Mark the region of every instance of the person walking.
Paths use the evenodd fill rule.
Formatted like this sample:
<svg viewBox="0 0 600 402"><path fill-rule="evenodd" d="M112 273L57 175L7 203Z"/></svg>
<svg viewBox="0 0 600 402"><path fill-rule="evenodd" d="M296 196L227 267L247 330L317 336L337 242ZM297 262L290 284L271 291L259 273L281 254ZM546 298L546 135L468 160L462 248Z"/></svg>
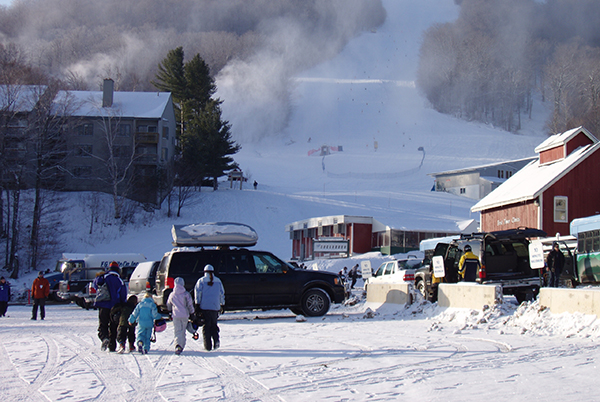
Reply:
<svg viewBox="0 0 600 402"><path fill-rule="evenodd" d="M37 320L37 314L38 308L39 306L41 320L45 320L45 304L46 300L49 295L50 291L50 287L49 282L44 276L44 271L39 271L38 277L34 280L32 285L31 292L32 297L34 301L33 305L32 314L31 320Z"/></svg>
<svg viewBox="0 0 600 402"><path fill-rule="evenodd" d="M118 315L117 340L119 345L117 353L122 354L126 352L126 343L129 342L129 351L131 352L135 350L135 327L130 325L129 324L128 319L134 310L138 302L137 296L131 294L125 304L116 304L111 310L111 315L114 319L115 315Z"/></svg>
<svg viewBox="0 0 600 402"><path fill-rule="evenodd" d="M7 311L8 303L11 297L11 293L10 284L6 281L5 277L1 276L0 279L0 317L4 317Z"/></svg>
<svg viewBox="0 0 600 402"><path fill-rule="evenodd" d="M468 282L474 282L476 281L478 269L480 268L480 263L479 259L472 251L472 247L468 244L464 246L464 253L461 257L459 261L459 268L458 273L461 280Z"/></svg>
<svg viewBox="0 0 600 402"><path fill-rule="evenodd" d="M98 330L98 336L102 343L101 348L102 352L107 349L112 352L116 351L117 335L118 323L111 319L111 309L117 304L127 302L127 289L120 277L120 269L118 263L114 261L110 263L108 272L98 275L94 280L92 286L97 291L96 298L94 305L98 310L99 323Z"/></svg>
<svg viewBox="0 0 600 402"><path fill-rule="evenodd" d="M163 318L158 312L157 307L152 298L152 293L147 292L143 300L139 303L137 305L132 313L129 317L128 321L130 325L135 325L137 322L137 339L138 351L142 354L147 354L150 349L150 342L152 333L154 326L154 321Z"/></svg>
<svg viewBox="0 0 600 402"><path fill-rule="evenodd" d="M220 347L219 329L217 323L219 312L224 305L225 301L225 295L223 286L221 280L214 275L214 267L208 263L204 268L204 276L199 279L196 284L194 289L194 293L196 308L196 314L202 314L205 322L203 329L204 348L208 351L215 350Z"/></svg>
<svg viewBox="0 0 600 402"><path fill-rule="evenodd" d="M171 313L174 329L175 351L177 355L181 354L186 344L186 331L188 322L191 315L194 314L194 305L190 294L185 289L185 282L183 278L177 277L174 281L174 288L167 300L167 308Z"/></svg>
<svg viewBox="0 0 600 402"><path fill-rule="evenodd" d="M563 254L560 250L559 242L554 242L553 247L547 257L547 264L549 272L550 272L549 287L559 287L559 280L565 263L565 259Z"/></svg>
<svg viewBox="0 0 600 402"><path fill-rule="evenodd" d="M359 265L357 264L350 270L349 274L348 274L350 279L352 280L350 288L353 289L357 281L358 277L358 269Z"/></svg>

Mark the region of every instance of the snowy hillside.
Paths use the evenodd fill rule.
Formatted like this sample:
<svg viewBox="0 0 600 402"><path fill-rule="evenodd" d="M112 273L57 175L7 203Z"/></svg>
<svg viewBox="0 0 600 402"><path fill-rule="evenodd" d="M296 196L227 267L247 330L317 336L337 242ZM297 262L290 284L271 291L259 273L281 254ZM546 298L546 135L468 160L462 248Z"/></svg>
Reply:
<svg viewBox="0 0 600 402"><path fill-rule="evenodd" d="M141 252L151 259L158 259L171 247L170 226L176 223L231 221L245 223L255 228L259 235L258 248L269 250L283 258L291 256L291 241L284 229L286 224L312 217L339 214L372 216L384 224L397 228L451 230L457 221L479 217L470 213L473 200L448 194L431 192L433 181L430 173L534 155L533 148L543 140L542 127L546 115L539 109L535 120L526 122L522 134L516 135L487 126L458 120L431 110L413 85L422 31L432 24L456 19L458 8L452 0L384 1L388 16L384 25L353 40L339 56L298 77L291 120L287 129L279 137L259 142L242 142L242 151L234 157L249 178L259 183L257 191L248 183L243 190L231 189L225 182L217 192L205 189L195 197L193 204L185 207L181 219L166 218L166 208L156 212L144 226L127 227L123 232L105 228L103 234L89 237L86 226L76 220L66 240L66 248L56 252ZM228 99L223 105L225 117L232 122L234 135L244 138L244 127L256 123L237 119L235 110L228 110ZM344 150L324 157L308 155L322 145L341 146ZM269 117L258 115L255 120Z"/></svg>

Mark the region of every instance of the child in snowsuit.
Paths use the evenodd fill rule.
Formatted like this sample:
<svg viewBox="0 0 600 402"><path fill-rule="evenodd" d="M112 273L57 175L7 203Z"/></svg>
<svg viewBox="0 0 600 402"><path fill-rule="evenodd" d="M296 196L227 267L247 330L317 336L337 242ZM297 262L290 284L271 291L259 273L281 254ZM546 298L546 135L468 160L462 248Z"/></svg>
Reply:
<svg viewBox="0 0 600 402"><path fill-rule="evenodd" d="M169 296L167 302L167 307L171 312L174 327L175 349L175 353L179 355L185 347L186 341L186 330L189 318L194 312L193 302L190 294L185 289L185 283L183 278L177 277L174 281L174 287L173 291Z"/></svg>
<svg viewBox="0 0 600 402"><path fill-rule="evenodd" d="M137 339L138 351L143 354L147 354L150 348L150 340L154 325L154 320L163 318L158 312L157 307L151 297L151 293L146 293L144 299L139 303L138 303L128 320L130 325L138 324L137 331Z"/></svg>
<svg viewBox="0 0 600 402"><path fill-rule="evenodd" d="M126 340L129 344L129 351L131 352L135 350L135 327L128 324L128 320L137 305L137 296L133 295L126 300L128 301L124 304L116 305L111 311L111 317L113 314L113 310L119 310L119 322L117 330L117 341L119 345L117 353L121 354L125 352L126 348Z"/></svg>

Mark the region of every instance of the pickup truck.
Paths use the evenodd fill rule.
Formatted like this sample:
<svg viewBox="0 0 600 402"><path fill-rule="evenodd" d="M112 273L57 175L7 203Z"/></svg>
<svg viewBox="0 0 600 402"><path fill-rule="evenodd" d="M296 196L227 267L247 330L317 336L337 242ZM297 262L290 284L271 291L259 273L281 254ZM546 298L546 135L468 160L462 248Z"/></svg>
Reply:
<svg viewBox="0 0 600 402"><path fill-rule="evenodd" d="M505 295L514 295L519 303L533 299L538 295L541 282L541 276L539 270L531 269L529 259L529 238L546 238L546 233L542 230L527 228L519 228L502 231L477 233L466 235L461 235L459 239L437 243L433 254L432 261L437 258L442 258L445 274L444 278L436 278L433 272L433 263L415 271L415 286L427 300L433 301L437 300L437 288L440 283L457 283L460 279L458 274L459 262L466 245L470 245L474 254L478 257L481 265L477 273L476 283L501 285Z"/></svg>

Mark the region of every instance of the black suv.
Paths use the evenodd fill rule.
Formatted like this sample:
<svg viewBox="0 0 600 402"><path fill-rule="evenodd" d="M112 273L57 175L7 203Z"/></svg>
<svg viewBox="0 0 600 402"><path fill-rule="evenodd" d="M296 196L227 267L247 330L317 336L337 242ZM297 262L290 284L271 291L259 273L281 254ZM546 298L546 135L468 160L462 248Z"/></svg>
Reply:
<svg viewBox="0 0 600 402"><path fill-rule="evenodd" d="M296 314L303 314L307 316L322 316L328 312L331 302L340 303L344 301L347 295L342 280L337 274L300 269L287 264L269 252L251 250L244 248L232 248L220 246L212 249L198 248L175 248L164 255L157 272L154 300L161 311L165 311L167 298L172 290L175 277L182 277L185 281L186 289L192 293L197 280L204 275L203 269L208 263L214 267L216 276L221 279L225 290L225 310L266 309L279 309L288 308Z"/></svg>
<svg viewBox="0 0 600 402"><path fill-rule="evenodd" d="M440 282L455 283L459 281L458 268L460 259L464 252L464 246L470 245L474 254L478 256L481 266L477 273L476 282L484 284L501 284L504 295L514 295L519 303L534 299L539 291L541 279L539 270L531 269L529 259L529 238L546 238L546 233L542 230L527 228L520 228L502 231L478 233L467 235L461 235L460 239L454 240L448 243L437 243L432 259L440 255L443 259L445 274L444 278L436 278L432 275L433 263L415 272L415 286L428 300L433 301L437 300L437 287Z"/></svg>

